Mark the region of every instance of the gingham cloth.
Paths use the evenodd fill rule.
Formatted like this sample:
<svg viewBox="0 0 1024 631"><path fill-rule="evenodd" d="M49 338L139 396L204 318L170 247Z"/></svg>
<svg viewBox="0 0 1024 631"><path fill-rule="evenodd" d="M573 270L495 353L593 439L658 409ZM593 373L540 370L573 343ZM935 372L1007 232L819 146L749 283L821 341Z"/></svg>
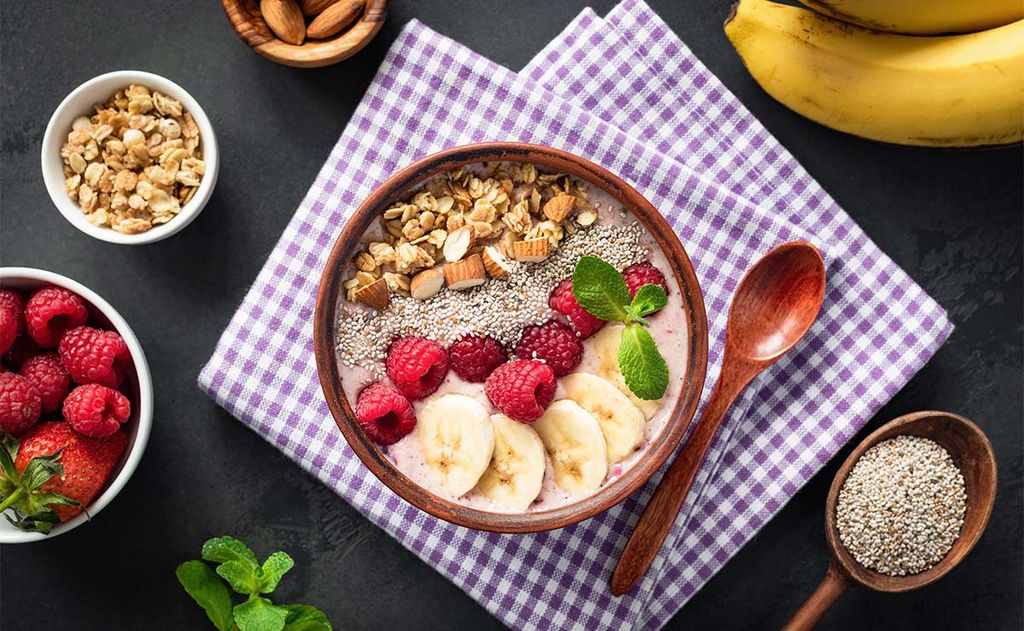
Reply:
<svg viewBox="0 0 1024 631"><path fill-rule="evenodd" d="M198 378L202 390L514 629L559 628L660 628L934 353L952 330L943 310L885 256L644 3L627 0L603 20L585 11L518 76L413 20L401 33L335 147ZM731 293L746 267L780 241L803 237L819 245L828 261L829 285L823 312L804 344L754 382L729 416L658 559L638 587L621 599L610 596L607 581L631 527L660 476L617 507L576 526L538 535L498 535L467 530L430 517L394 495L362 466L336 429L319 388L312 348L312 317L320 269L348 214L390 173L416 159L445 147L486 140L520 140L551 145L585 156L627 179L666 215L691 255L705 295L710 327L710 364L705 399L719 370L725 321Z"/></svg>

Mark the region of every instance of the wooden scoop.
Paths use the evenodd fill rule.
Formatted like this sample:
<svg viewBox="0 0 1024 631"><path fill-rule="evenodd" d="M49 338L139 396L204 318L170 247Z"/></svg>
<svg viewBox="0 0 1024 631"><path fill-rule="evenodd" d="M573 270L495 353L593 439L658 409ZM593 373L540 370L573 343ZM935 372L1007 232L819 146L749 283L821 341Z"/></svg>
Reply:
<svg viewBox="0 0 1024 631"><path fill-rule="evenodd" d="M729 314L723 363L719 379L701 418L659 485L640 518L624 550L611 580L611 591L615 596L627 592L648 569L675 520L717 431L733 402L752 379L796 345L817 318L825 292L825 270L821 254L808 242L788 242L775 247L754 264L737 286Z"/></svg>
<svg viewBox="0 0 1024 631"><path fill-rule="evenodd" d="M931 584L945 575L963 559L980 538L992 511L996 488L996 464L990 442L982 431L968 419L949 413L934 411L924 411L906 415L893 420L872 433L851 453L837 473L831 486L826 504L826 534L831 556L830 565L822 582L786 625L784 631L811 630L841 594L855 585L882 592L904 592ZM836 507L839 492L853 466L863 453L878 443L899 435L919 436L933 440L948 452L964 477L967 499L966 515L959 537L951 549L939 563L924 572L906 576L891 576L873 571L859 564L841 543L836 523Z"/></svg>

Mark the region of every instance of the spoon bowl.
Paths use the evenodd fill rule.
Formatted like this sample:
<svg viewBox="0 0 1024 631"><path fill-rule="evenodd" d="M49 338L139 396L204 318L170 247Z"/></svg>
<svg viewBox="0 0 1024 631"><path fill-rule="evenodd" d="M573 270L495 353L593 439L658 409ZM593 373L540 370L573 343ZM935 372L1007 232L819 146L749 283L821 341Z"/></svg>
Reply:
<svg viewBox="0 0 1024 631"><path fill-rule="evenodd" d="M896 593L917 589L937 581L958 565L976 544L985 528L992 511L995 497L997 477L996 463L990 442L978 426L966 418L950 413L935 411L923 411L902 416L884 425L866 438L850 455L839 469L830 488L826 504L826 534L831 556L830 566L823 581L786 626L785 631L811 629L839 596L852 586L857 585L876 591ZM867 568L857 562L841 541L836 521L838 495L857 460L869 449L879 443L900 435L917 436L933 440L947 451L963 476L966 488L967 508L960 534L945 557L930 569L909 576L890 576Z"/></svg>
<svg viewBox="0 0 1024 631"><path fill-rule="evenodd" d="M733 351L757 361L770 361L778 358L802 338L817 316L825 291L825 270L822 258L817 249L804 242L789 242L777 247L768 255L761 259L749 270L737 289L731 306L727 328L727 346L731 344Z"/></svg>

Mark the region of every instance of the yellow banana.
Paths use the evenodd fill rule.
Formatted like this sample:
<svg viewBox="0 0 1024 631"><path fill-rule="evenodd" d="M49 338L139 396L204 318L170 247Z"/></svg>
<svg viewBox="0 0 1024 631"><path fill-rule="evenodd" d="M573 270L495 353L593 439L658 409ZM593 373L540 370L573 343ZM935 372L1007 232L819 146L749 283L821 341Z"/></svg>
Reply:
<svg viewBox="0 0 1024 631"><path fill-rule="evenodd" d="M1024 137L1024 20L979 33L933 37L908 36L876 32L822 16L812 11L765 0L740 0L725 24L726 34L756 81L773 97L797 112L828 127L867 138L893 143L926 146L972 146L1017 143Z"/></svg>
<svg viewBox="0 0 1024 631"><path fill-rule="evenodd" d="M799 0L805 5L825 14L843 21L879 30L899 33L924 35L946 33L974 32L1008 24L1024 18L1024 1L1020 0Z"/></svg>

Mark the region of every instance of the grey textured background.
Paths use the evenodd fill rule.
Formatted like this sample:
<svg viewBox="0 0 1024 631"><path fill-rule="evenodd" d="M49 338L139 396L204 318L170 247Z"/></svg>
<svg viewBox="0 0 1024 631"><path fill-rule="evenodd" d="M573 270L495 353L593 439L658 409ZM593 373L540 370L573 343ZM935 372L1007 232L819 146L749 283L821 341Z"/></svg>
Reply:
<svg viewBox="0 0 1024 631"><path fill-rule="evenodd" d="M413 16L510 68L520 68L585 5L585 1L520 0L396 0L380 36L356 58L332 68L304 71L277 66L250 52L232 32L218 2L93 1L31 2L8 0L0 8L2 163L0 171L0 259L4 265L36 266L72 276L105 296L132 324L150 358L157 394L155 427L146 456L127 488L92 524L48 542L0 549L0 626L6 631L46 628L179 630L208 628L205 619L174 581L174 565L195 556L206 537L230 532L250 542L261 556L281 546L298 564L279 590L280 597L320 605L339 629L495 629L496 619L199 393L194 378L332 146L401 26ZM995 512L985 537L960 568L935 586L902 597L853 591L840 601L823 623L823 629L1020 629L1022 625L1022 176L1022 150L940 151L887 146L839 134L804 120L767 97L749 77L721 31L727 0L652 1L660 14L886 251L948 309L958 329L932 362L872 421L862 434L901 413L930 408L954 411L975 419L989 434L998 454L1000 482ZM102 72L131 67L157 72L185 86L211 115L222 148L222 172L212 200L200 218L180 235L155 245L132 248L103 244L76 231L54 210L42 186L38 150L47 119L58 102L78 84ZM826 570L822 503L838 462L832 462L681 611L669 628L779 628ZM590 5L604 13L614 2L595 0Z"/></svg>

